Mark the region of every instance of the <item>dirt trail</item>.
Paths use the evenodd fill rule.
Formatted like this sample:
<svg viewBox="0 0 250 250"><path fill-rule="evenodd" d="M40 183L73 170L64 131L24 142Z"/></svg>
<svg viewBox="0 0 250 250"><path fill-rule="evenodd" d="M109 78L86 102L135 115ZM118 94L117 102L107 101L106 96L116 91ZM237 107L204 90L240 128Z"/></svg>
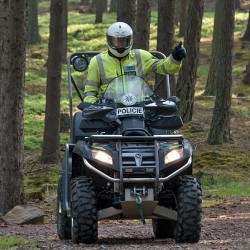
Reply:
<svg viewBox="0 0 250 250"><path fill-rule="evenodd" d="M82 249L87 249L91 250L98 249L122 249L126 250L133 249L142 249L146 250L159 249L195 249L199 250L210 249L221 249L226 250L231 249L235 250L243 249L250 250L250 198L231 201L226 201L219 205L207 208L203 208L202 231L200 242L196 244L177 244L172 240L158 240L154 238L151 223L145 225L132 221L103 221L99 222L99 239L98 244L92 245L88 245L82 244L76 245L69 241L60 241L56 235L56 224L13 226L8 226L4 224L0 224L0 235L20 236L26 239L37 239L39 244L35 245L28 244L21 248L16 249L63 249L67 250Z"/></svg>

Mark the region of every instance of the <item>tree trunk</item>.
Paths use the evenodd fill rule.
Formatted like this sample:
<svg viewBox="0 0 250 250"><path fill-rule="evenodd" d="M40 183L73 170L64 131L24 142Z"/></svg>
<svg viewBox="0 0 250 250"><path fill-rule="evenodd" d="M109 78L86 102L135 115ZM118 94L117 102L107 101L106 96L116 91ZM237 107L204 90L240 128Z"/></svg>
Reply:
<svg viewBox="0 0 250 250"><path fill-rule="evenodd" d="M245 84L250 86L250 58L249 61L246 67L246 75L244 79L244 82Z"/></svg>
<svg viewBox="0 0 250 250"><path fill-rule="evenodd" d="M235 0L235 9L241 9L241 1L239 0Z"/></svg>
<svg viewBox="0 0 250 250"><path fill-rule="evenodd" d="M28 12L28 34L27 43L30 44L36 44L40 42L39 28L38 23L38 0L28 0L29 11Z"/></svg>
<svg viewBox="0 0 250 250"><path fill-rule="evenodd" d="M103 0L96 0L96 15L95 22L96 24L104 22L103 21Z"/></svg>
<svg viewBox="0 0 250 250"><path fill-rule="evenodd" d="M90 4L90 0L81 0L81 4L84 5L89 5Z"/></svg>
<svg viewBox="0 0 250 250"><path fill-rule="evenodd" d="M163 53L167 56L172 52L174 41L175 28L174 25L174 18L175 0L159 0L158 3L158 20L157 41L157 50ZM165 81L163 81L163 82L158 89L157 92L160 96L165 97L167 96L167 93ZM170 76L170 84L171 94L174 95L175 91L175 76ZM161 78L162 80L162 76L157 76L156 81L157 83Z"/></svg>
<svg viewBox="0 0 250 250"><path fill-rule="evenodd" d="M215 35L215 31L214 29L213 41L212 43L211 58L210 62L208 75L205 90L203 94L203 95L208 96L215 96L217 91L216 89L217 85L217 82L215 78L216 72L218 66L220 69L220 65L216 65L215 61L217 56L215 53L214 49L215 47L215 43L218 43L225 40L222 36L221 38L222 40L220 41L216 38L218 37L216 33ZM214 17L214 23L218 20L217 22L221 22L222 19L220 13L216 13L215 11L215 15L218 15ZM215 27L215 24L214 25Z"/></svg>
<svg viewBox="0 0 250 250"><path fill-rule="evenodd" d="M215 79L213 79L215 72L216 68L215 67L214 59L215 57L214 46L212 46L211 54L211 58L210 62L208 75L206 85L205 90L203 94L203 95L208 96L215 96L216 94L216 83Z"/></svg>
<svg viewBox="0 0 250 250"><path fill-rule="evenodd" d="M62 63L67 63L67 35L68 19L68 2L67 0L63 0L63 31L62 48Z"/></svg>
<svg viewBox="0 0 250 250"><path fill-rule="evenodd" d="M120 22L124 22L128 24L132 29L134 32L135 30L136 10L136 1L134 0L118 0L117 3L117 21Z"/></svg>
<svg viewBox="0 0 250 250"><path fill-rule="evenodd" d="M181 2L179 6L180 10L179 8L179 35L180 37L184 36L186 28L187 9L189 4L189 0L181 0Z"/></svg>
<svg viewBox="0 0 250 250"><path fill-rule="evenodd" d="M176 90L176 94L181 100L179 107L179 113L185 123L192 120L195 90L196 76L198 66L199 56L199 51L201 34L202 20L204 9L204 0L192 0L189 4L186 25L187 29L184 37L185 43L185 47L187 51L187 57L183 60L183 64L178 78Z"/></svg>
<svg viewBox="0 0 250 250"><path fill-rule="evenodd" d="M203 95L208 96L215 96L216 92L216 81L212 78L214 77L216 68L214 60L215 60L214 44L214 40L212 43L211 55L211 59L210 62L208 75L206 85L205 90L203 94ZM217 19L219 18L218 16ZM217 15L219 15L218 13ZM215 23L215 20L214 21ZM214 35L215 37L215 34Z"/></svg>
<svg viewBox="0 0 250 250"><path fill-rule="evenodd" d="M41 159L43 163L57 163L59 158L60 136L60 94L61 72L62 45L63 31L63 0L52 0L51 3L50 16L51 14L50 25L50 33L48 53L47 74L46 104L46 108L45 123L43 143L42 154Z"/></svg>
<svg viewBox="0 0 250 250"><path fill-rule="evenodd" d="M99 0L91 0L91 5L90 3L89 11L87 12L92 13L96 13L96 9L97 1Z"/></svg>
<svg viewBox="0 0 250 250"><path fill-rule="evenodd" d="M242 38L241 39L241 40L250 41L250 6L249 9L249 13L247 27L245 32Z"/></svg>
<svg viewBox="0 0 250 250"><path fill-rule="evenodd" d="M175 2L175 6L174 21L175 24L178 28L179 24L180 10L180 4L181 6L180 0L176 0Z"/></svg>
<svg viewBox="0 0 250 250"><path fill-rule="evenodd" d="M158 0L150 0L150 4L152 9L157 9L158 7Z"/></svg>
<svg viewBox="0 0 250 250"><path fill-rule="evenodd" d="M136 21L136 25L134 37L134 42L133 47L136 48L140 48L145 50L149 50L149 46L150 26L150 16L151 12L150 5L150 0L137 0L137 6Z"/></svg>
<svg viewBox="0 0 250 250"><path fill-rule="evenodd" d="M102 3L102 12L107 12L108 7L108 3L107 0L103 0Z"/></svg>
<svg viewBox="0 0 250 250"><path fill-rule="evenodd" d="M232 78L232 59L234 27L234 0L216 0L214 24L213 41L214 58L213 61L215 65L214 69L214 73L211 78L216 84L216 95L215 106L213 111L213 115L211 125L208 137L208 144L220 144L224 142L228 142L231 140L230 129L231 107L231 100Z"/></svg>
<svg viewBox="0 0 250 250"><path fill-rule="evenodd" d="M0 55L0 153L0 209L0 213L4 214L17 205L24 203L23 174L24 148L24 97L25 75L25 62L27 27L27 0L20 0L18 1L2 1L0 5Z"/></svg>
<svg viewBox="0 0 250 250"><path fill-rule="evenodd" d="M117 0L110 0L110 11L109 9L110 13L115 12L117 12Z"/></svg>

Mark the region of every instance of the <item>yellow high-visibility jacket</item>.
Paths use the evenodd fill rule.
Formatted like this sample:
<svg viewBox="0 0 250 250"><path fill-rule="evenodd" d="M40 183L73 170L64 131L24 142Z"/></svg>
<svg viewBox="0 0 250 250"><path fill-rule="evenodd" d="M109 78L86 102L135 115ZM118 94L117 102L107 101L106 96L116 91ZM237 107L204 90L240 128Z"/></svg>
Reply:
<svg viewBox="0 0 250 250"><path fill-rule="evenodd" d="M94 103L97 99L98 95L102 93L106 88L108 83L113 79L118 76L129 73L130 74L134 74L146 79L146 75L152 72L160 74L174 74L178 72L181 66L181 62L179 62L173 59L172 55L171 55L165 59L161 59L155 58L152 54L147 51L140 49L135 49L130 51L128 55L120 60L117 58L109 55L108 51L103 52L97 55L91 59L88 68L88 73L84 91L84 101L87 102Z"/></svg>

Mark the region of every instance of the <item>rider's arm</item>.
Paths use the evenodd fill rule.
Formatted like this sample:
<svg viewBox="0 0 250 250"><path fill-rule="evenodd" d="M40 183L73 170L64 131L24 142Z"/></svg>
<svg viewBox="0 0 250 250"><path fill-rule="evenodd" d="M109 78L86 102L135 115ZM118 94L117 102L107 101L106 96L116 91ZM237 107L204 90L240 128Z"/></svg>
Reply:
<svg viewBox="0 0 250 250"><path fill-rule="evenodd" d="M100 74L99 69L96 58L94 56L90 61L88 68L88 73L86 82L84 90L84 102L94 103L97 99L96 95L97 96L98 95L100 83Z"/></svg>
<svg viewBox="0 0 250 250"><path fill-rule="evenodd" d="M151 72L155 72L159 74L174 74L178 73L181 67L181 62L175 60L172 56L172 54L165 59L158 59L148 52L144 50L140 50L141 55L144 67L144 72L150 73Z"/></svg>

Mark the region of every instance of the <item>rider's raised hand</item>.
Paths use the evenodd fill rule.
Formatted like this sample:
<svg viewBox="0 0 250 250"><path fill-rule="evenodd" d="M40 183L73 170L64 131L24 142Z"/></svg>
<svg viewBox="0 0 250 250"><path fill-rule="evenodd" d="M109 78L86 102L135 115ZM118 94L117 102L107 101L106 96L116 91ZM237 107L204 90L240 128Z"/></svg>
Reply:
<svg viewBox="0 0 250 250"><path fill-rule="evenodd" d="M186 55L186 49L182 46L182 42L181 41L178 45L178 46L175 47L172 53L173 58L177 61L181 61Z"/></svg>

